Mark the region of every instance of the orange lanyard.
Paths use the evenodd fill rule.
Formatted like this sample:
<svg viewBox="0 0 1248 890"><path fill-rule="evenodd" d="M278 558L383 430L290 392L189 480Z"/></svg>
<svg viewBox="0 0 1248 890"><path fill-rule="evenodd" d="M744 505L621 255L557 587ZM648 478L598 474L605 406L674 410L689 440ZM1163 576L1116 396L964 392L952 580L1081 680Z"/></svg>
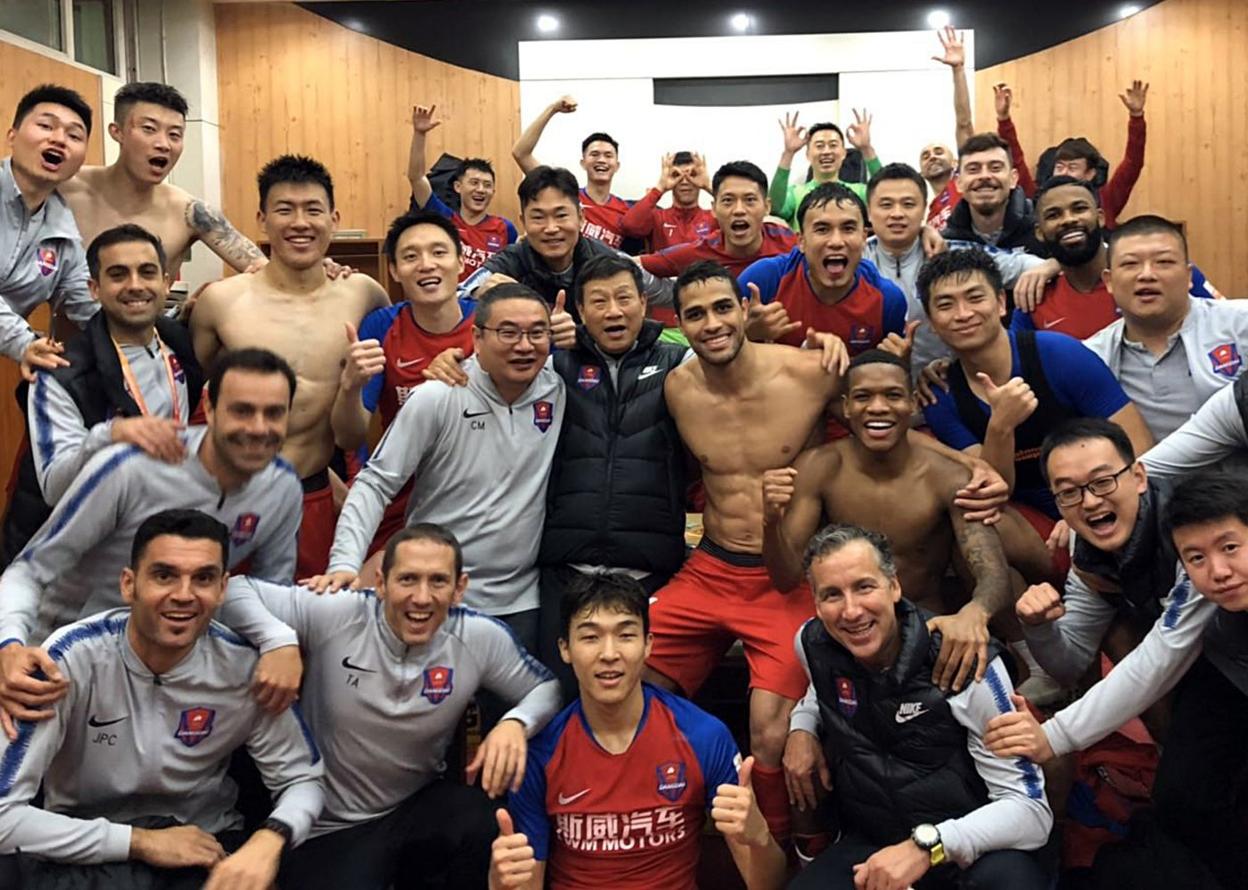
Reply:
<svg viewBox="0 0 1248 890"><path fill-rule="evenodd" d="M143 416L148 416L150 413L127 357L119 344L113 340L127 390L135 402ZM157 350L163 361L169 385L172 405L172 419L182 421L178 387L172 365L171 352L167 351L158 335L155 336Z"/></svg>

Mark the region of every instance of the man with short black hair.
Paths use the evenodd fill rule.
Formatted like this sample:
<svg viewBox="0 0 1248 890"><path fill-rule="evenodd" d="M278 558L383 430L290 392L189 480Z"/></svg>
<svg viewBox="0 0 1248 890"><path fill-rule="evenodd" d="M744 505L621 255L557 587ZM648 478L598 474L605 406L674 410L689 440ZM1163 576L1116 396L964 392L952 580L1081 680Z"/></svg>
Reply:
<svg viewBox="0 0 1248 890"><path fill-rule="evenodd" d="M0 884L35 890L78 886L175 890L266 890L273 885L283 851L304 841L323 801L321 756L297 707L266 714L248 691L249 681L258 664L254 648L213 619L225 593L231 534L224 524L197 510L173 509L152 514L136 528L115 599L127 605L61 628L47 640L46 671L67 686L37 722L22 722L16 739L0 741L0 754L6 767L0 787ZM248 839L236 807L237 788L225 776L232 752L245 745L276 801L270 815ZM32 805L42 786L43 806Z"/></svg>
<svg viewBox="0 0 1248 890"><path fill-rule="evenodd" d="M0 352L20 365L22 378L33 383L36 369L65 367L64 346L54 338L55 331L42 337L30 328L25 319L39 306L50 302L54 317L62 312L81 328L100 308L90 295L83 243L72 214L59 190L79 170L85 158L92 122L91 108L75 90L47 83L26 93L18 103L7 137L9 156L0 163L0 256L7 257L0 279Z"/></svg>
<svg viewBox="0 0 1248 890"><path fill-rule="evenodd" d="M794 888L987 888L998 890L1044 890L1051 880L1033 854L1047 842L1053 819L1044 792L1044 774L1029 760L996 758L985 749L981 737L987 719L1010 709L1011 680L993 642L984 679L949 697L930 678L940 642L924 625L930 615L904 599L888 540L881 534L850 525L831 525L817 533L806 548L804 561L817 615L800 629L794 643L810 682L806 695L792 714L785 758L794 794L813 807L819 795L814 782L837 792L828 805L837 811L838 842L808 865L790 886Z"/></svg>
<svg viewBox="0 0 1248 890"><path fill-rule="evenodd" d="M702 190L714 196L707 174L705 158L687 151L681 151L664 156L658 185L650 190L630 208L621 221L621 230L628 237L647 239L647 251L657 252L674 245L692 242L712 235L717 225L714 213L699 206L699 197ZM672 194L672 205L668 208L658 208L658 202L669 190Z"/></svg>
<svg viewBox="0 0 1248 890"><path fill-rule="evenodd" d="M8 565L40 527L85 464L97 452L113 443L131 443L154 457L176 464L185 454L180 434L197 407L203 387L203 376L185 327L161 315L168 286L163 248L158 238L135 224L127 224L103 232L93 240L87 252L91 291L103 310L89 321L83 335L69 343L65 356L70 366L39 373L33 386L22 383L17 394L26 411L30 444L17 460L16 484L4 519L4 564Z"/></svg>
<svg viewBox="0 0 1248 890"><path fill-rule="evenodd" d="M413 135L409 155L407 175L412 191L412 210L431 210L451 221L457 230L464 260L460 280L466 279L479 269L490 256L517 240L516 228L510 220L487 213L495 192L496 175L490 162L483 158L468 158L462 162L452 182L452 188L459 197L459 210L454 210L441 200L433 190L428 178L425 145L427 134L442 123L432 117L437 105L427 107L418 105L413 108Z"/></svg>
<svg viewBox="0 0 1248 890"><path fill-rule="evenodd" d="M1039 249L1034 230L1035 226L1026 196L1018 186L1018 173L1006 142L994 133L979 133L965 141L959 148L958 169L958 188L963 198L955 208L943 233L950 250L972 246L994 251L1037 253Z"/></svg>
<svg viewBox="0 0 1248 890"><path fill-rule="evenodd" d="M769 194L773 213L787 222L797 232L803 224L798 212L804 197L813 189L827 183L840 182L840 172L846 157L846 135L836 123L826 122L816 123L807 128L797 126L799 111L779 121L785 146L773 177ZM854 108L855 122L848 127L848 143L860 152L866 168L865 174L868 178L880 169L881 164L871 144L870 135L871 116L865 109L861 112ZM790 171L794 155L803 148L810 166L811 177L804 183L789 185ZM866 187L861 181L842 184L861 199L865 199Z"/></svg>

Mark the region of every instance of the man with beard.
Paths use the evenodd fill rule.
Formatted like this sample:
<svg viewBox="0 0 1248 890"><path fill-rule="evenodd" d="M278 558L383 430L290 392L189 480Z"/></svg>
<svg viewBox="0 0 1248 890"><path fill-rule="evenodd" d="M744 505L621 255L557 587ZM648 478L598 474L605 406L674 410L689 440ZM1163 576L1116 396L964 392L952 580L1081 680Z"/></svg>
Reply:
<svg viewBox="0 0 1248 890"><path fill-rule="evenodd" d="M1103 278L1122 316L1085 342L1088 347L1106 363L1130 398L1137 404L1155 439L1160 441L1180 427L1207 399L1240 376L1248 343L1248 314L1225 301L1192 298L1189 291L1192 279L1185 235L1176 224L1157 216L1139 216L1124 223L1109 234Z"/></svg>
<svg viewBox="0 0 1248 890"><path fill-rule="evenodd" d="M711 236L717 225L714 213L699 206L699 194L704 190L713 195L703 157L681 150L674 155L664 155L659 184L636 202L623 217L620 227L626 236L646 239L649 251L657 252L674 245L692 242ZM672 192L672 204L670 208L658 208L657 203L667 191Z"/></svg>
<svg viewBox="0 0 1248 890"><path fill-rule="evenodd" d="M782 226L764 222L772 207L767 197L767 178L761 169L747 161L736 161L721 165L712 179L713 210L719 231L692 243L678 245L656 253L645 254L638 259L647 272L666 278L679 276L696 262L709 261L720 264L736 276L756 260L787 253L795 246L797 240L791 231Z"/></svg>
<svg viewBox="0 0 1248 890"><path fill-rule="evenodd" d="M959 149L958 186L964 198L955 208L943 235L950 250L966 247L978 247L990 251L1037 252L1039 248L1034 231L1035 226L1025 195L1017 188L1018 172L1014 167L1008 144L994 133L980 133L965 141Z"/></svg>
<svg viewBox="0 0 1248 890"><path fill-rule="evenodd" d="M230 531L229 569L247 560L251 573L276 582L290 582L294 572L301 499L298 480L290 466L277 456L284 440L296 379L288 364L272 352L251 349L224 353L207 382L206 427L192 427L185 436L185 459L174 464L149 456L130 444L116 444L101 451L89 460L41 529L0 578L0 706L14 718L39 721L52 714L38 709L66 692L51 661L39 646L53 629L121 604L116 581L127 562L136 530L154 512L173 507L198 509L223 522ZM292 658L295 664L278 682L268 703L284 707L298 690L298 654L292 633L279 625L264 639L252 640L265 652L280 648L261 665L277 669ZM26 676L38 667L49 679Z"/></svg>
<svg viewBox="0 0 1248 890"><path fill-rule="evenodd" d="M92 110L77 92L48 83L28 92L18 103L7 141L10 155L0 163L0 256L5 256L5 271L0 276L0 353L20 364L23 379L33 383L36 369L65 367L64 346L50 336L38 336L24 320L40 305L51 302L53 312L64 312L81 328L100 308L90 295L83 244L69 208L57 190L83 165L92 122Z"/></svg>
<svg viewBox="0 0 1248 890"><path fill-rule="evenodd" d="M258 176L260 209L258 218L271 244L272 259L258 274L234 276L210 285L203 292L190 319L196 354L205 367L222 348L269 347L287 360L301 378L282 455L300 476L305 494L299 543L298 578L324 572L333 535L335 514L329 467L335 446L331 417L349 344L343 330L357 325L373 309L390 305L390 298L377 282L361 273L338 279L328 278L323 262L338 222L331 177L323 165L308 157L286 155L267 163Z"/></svg>
<svg viewBox="0 0 1248 890"><path fill-rule="evenodd" d="M836 124L829 122L816 123L809 128L798 127L798 112L779 121L784 140L784 149L773 178L769 194L774 214L787 222L796 231L800 231L802 222L798 212L805 197L813 189L828 183L841 182L839 175L846 156L845 135ZM880 169L881 164L870 142L871 115L864 109L861 113L854 108L855 123L848 128L849 143L861 152L868 178ZM789 181L793 157L804 147L812 175L808 181L790 186ZM865 199L866 189L865 182L841 183L861 199Z"/></svg>
<svg viewBox="0 0 1248 890"><path fill-rule="evenodd" d="M452 183L452 188L459 197L459 211L453 210L435 194L428 178L425 147L427 134L442 123L432 118L437 106L418 106L413 107L413 135L410 149L407 175L412 191L412 210L426 209L438 213L453 223L459 235L463 258L460 280L466 279L478 270L490 256L517 240L517 230L510 220L487 213L495 192L495 173L489 161L482 158L470 158L463 161Z"/></svg>

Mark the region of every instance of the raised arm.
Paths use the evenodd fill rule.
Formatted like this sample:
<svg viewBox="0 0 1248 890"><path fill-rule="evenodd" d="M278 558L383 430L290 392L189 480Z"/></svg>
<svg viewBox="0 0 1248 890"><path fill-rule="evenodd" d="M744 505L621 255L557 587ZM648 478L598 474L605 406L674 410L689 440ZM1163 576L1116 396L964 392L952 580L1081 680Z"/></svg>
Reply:
<svg viewBox="0 0 1248 890"><path fill-rule="evenodd" d="M432 118L437 105L427 106L417 105L413 107L412 119L413 133L409 153L407 175L415 202L421 208L425 207L432 194L432 188L427 176L426 141L427 134L443 122Z"/></svg>
<svg viewBox="0 0 1248 890"><path fill-rule="evenodd" d="M219 209L208 205L200 199L192 198L186 206L185 219L187 224L201 241L237 272L241 272L255 269L267 263L267 259L259 248L230 223Z"/></svg>
<svg viewBox="0 0 1248 890"><path fill-rule="evenodd" d="M957 147L961 145L974 134L973 118L965 69L965 51L963 35L950 26L937 32L943 51L942 55L931 57L936 61L943 63L950 68L952 74Z"/></svg>
<svg viewBox="0 0 1248 890"><path fill-rule="evenodd" d="M1039 401L1030 387L1022 378L1014 377L998 387L986 374L978 375L985 392L985 399L990 406L991 412L980 456L990 464L1008 483L1012 492L1015 482L1015 429L1035 411Z"/></svg>
<svg viewBox="0 0 1248 890"><path fill-rule="evenodd" d="M797 153L805 147L808 137L807 128L798 126L798 119L800 112L793 112L778 121L783 137L783 149L769 191L773 215L787 219L795 213L797 207L790 207L789 178L792 163Z"/></svg>
<svg viewBox="0 0 1248 890"><path fill-rule="evenodd" d="M529 124L513 147L512 156L523 172L527 173L540 164L533 153L546 127L556 113L574 113L577 109L577 103L573 97L565 95L549 105Z"/></svg>

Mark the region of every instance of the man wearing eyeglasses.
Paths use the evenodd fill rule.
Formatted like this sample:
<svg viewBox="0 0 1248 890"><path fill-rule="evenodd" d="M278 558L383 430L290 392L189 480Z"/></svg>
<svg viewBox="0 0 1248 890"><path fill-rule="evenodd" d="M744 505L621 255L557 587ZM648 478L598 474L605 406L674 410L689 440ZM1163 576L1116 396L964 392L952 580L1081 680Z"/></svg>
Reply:
<svg viewBox="0 0 1248 890"><path fill-rule="evenodd" d="M413 486L406 513L407 526L423 522L442 524L464 542L464 570L474 579L464 604L508 623L527 649L534 651L538 624L538 573L536 563L545 515L547 481L564 417L565 391L561 378L545 365L550 347L550 312L544 300L528 286L505 282L487 290L478 302L474 317L473 356L464 365L468 386L454 387L436 381L417 387L398 412L366 467L356 477L338 520L327 573L311 579L307 586L324 591L354 585L385 508L410 478Z"/></svg>
<svg viewBox="0 0 1248 890"><path fill-rule="evenodd" d="M992 719L983 740L997 756L1030 756L1039 762L1089 747L1129 720L1176 685L1199 654L1199 638L1216 608L1190 584L1162 518L1172 485L1150 477L1136 459L1129 439L1120 427L1103 419L1086 418L1067 422L1048 435L1039 458L1060 513L1076 536L1072 567L1062 596L1047 583L1027 589L1015 607L1033 656L1049 674L1067 686L1077 682L1097 654L1111 623L1117 618L1150 627L1139 644L1081 698L1040 726L1024 710Z"/></svg>

